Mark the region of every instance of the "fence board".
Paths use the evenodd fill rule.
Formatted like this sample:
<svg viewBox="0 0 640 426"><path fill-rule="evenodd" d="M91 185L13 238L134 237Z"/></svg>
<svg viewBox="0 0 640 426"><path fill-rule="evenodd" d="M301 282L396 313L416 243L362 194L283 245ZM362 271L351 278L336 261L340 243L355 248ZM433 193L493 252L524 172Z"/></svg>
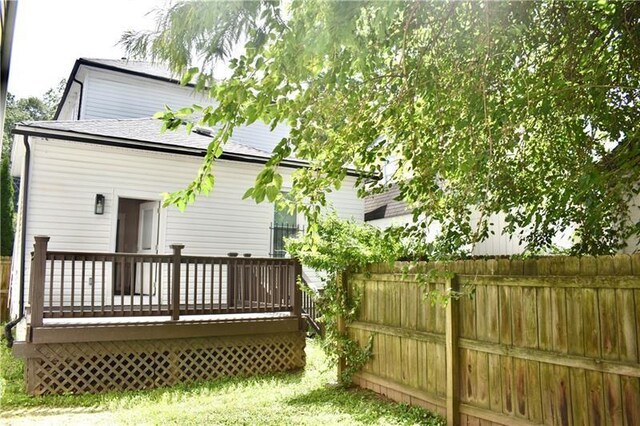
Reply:
<svg viewBox="0 0 640 426"><path fill-rule="evenodd" d="M605 419L607 420L607 424L614 425L619 425L623 424L623 412L621 391L620 376L613 374L604 374L605 412Z"/></svg>
<svg viewBox="0 0 640 426"><path fill-rule="evenodd" d="M417 305L419 302L416 284L411 283L409 284L400 286L400 299L401 323L401 327L409 329L416 329L417 321Z"/></svg>
<svg viewBox="0 0 640 426"><path fill-rule="evenodd" d="M500 325L499 314L500 312L498 298L498 288L494 286L486 286L486 295L488 308L487 311L488 320L487 322L488 326L487 339L489 341L498 343L500 340L500 330L499 323Z"/></svg>
<svg viewBox="0 0 640 426"><path fill-rule="evenodd" d="M501 357L501 362L502 366L501 373L502 382L503 400L503 413L508 414L514 414L514 398L513 375L513 368L512 364L513 358L509 357Z"/></svg>
<svg viewBox="0 0 640 426"><path fill-rule="evenodd" d="M596 290L590 289L583 289L582 309L582 315L584 330L584 341L585 355L592 357L600 357L601 352L600 349L600 334L599 311L598 294Z"/></svg>
<svg viewBox="0 0 640 426"><path fill-rule="evenodd" d="M606 359L619 359L618 337L617 324L617 313L615 295L615 290L609 289L599 289L599 302L600 324L602 336L601 340L602 350L602 357Z"/></svg>
<svg viewBox="0 0 640 426"><path fill-rule="evenodd" d="M553 289L551 293L552 313L553 330L552 343L553 351L567 353L567 329L565 291L564 289L559 288L557 289Z"/></svg>
<svg viewBox="0 0 640 426"><path fill-rule="evenodd" d="M624 417L625 425L636 425L640 424L640 379L629 377L622 377L622 387L624 398Z"/></svg>
<svg viewBox="0 0 640 426"><path fill-rule="evenodd" d="M11 257L7 256L2 256L0 259L0 323L8 322L9 318L9 287L11 264Z"/></svg>
<svg viewBox="0 0 640 426"><path fill-rule="evenodd" d="M534 361L527 361L527 375L526 379L527 393L527 403L529 411L529 419L537 423L542 423L542 398L541 396L542 392L540 388L539 381L540 374L539 367L539 363Z"/></svg>
<svg viewBox="0 0 640 426"><path fill-rule="evenodd" d="M428 363L427 365L426 386L426 390L430 393L437 394L437 367L438 367L436 359L437 358L436 349L437 344L433 343L426 343L426 350L424 354L424 361Z"/></svg>
<svg viewBox="0 0 640 426"><path fill-rule="evenodd" d="M487 286L480 286L476 288L475 299L475 310L476 322L477 338L481 340L488 340L489 332L488 315L489 317L489 304L487 300Z"/></svg>
<svg viewBox="0 0 640 426"><path fill-rule="evenodd" d="M446 364L445 345L441 344L435 344L436 385L436 394L440 396L446 396L446 384L447 380L446 371L447 373Z"/></svg>
<svg viewBox="0 0 640 426"><path fill-rule="evenodd" d="M551 389L552 393L555 397L553 403L554 415L556 424L563 425L563 426L572 424L571 416L570 391L569 367L554 365L553 370L554 377L553 386Z"/></svg>
<svg viewBox="0 0 640 426"><path fill-rule="evenodd" d="M526 386L527 368L527 361L517 358L513 360L513 377L515 388L515 413L517 417L528 418L527 390Z"/></svg>
<svg viewBox="0 0 640 426"><path fill-rule="evenodd" d="M573 422L577 425L588 424L588 408L587 399L583 397L587 394L587 384L584 370L576 369L570 369L570 382Z"/></svg>
<svg viewBox="0 0 640 426"><path fill-rule="evenodd" d="M502 412L502 391L501 374L500 355L490 354L488 355L489 391L489 401L491 410L497 412Z"/></svg>
<svg viewBox="0 0 640 426"><path fill-rule="evenodd" d="M505 286L498 288L500 312L500 343L505 344L512 344L511 316L511 293L510 288Z"/></svg>
<svg viewBox="0 0 640 426"><path fill-rule="evenodd" d="M553 371L553 365L546 363L540 363L540 374L539 387L544 390L541 396L543 422L547 425L554 425L556 420L554 408L554 398L551 390L554 382Z"/></svg>
<svg viewBox="0 0 640 426"><path fill-rule="evenodd" d="M588 392L586 396L587 408L590 424L595 425L600 425L604 424L604 405L603 382L602 374L598 372L586 371L587 392Z"/></svg>
<svg viewBox="0 0 640 426"><path fill-rule="evenodd" d="M477 371L476 380L477 380L476 397L477 405L483 408L490 408L489 395L489 369L488 354L483 352L476 352L476 373Z"/></svg>
<svg viewBox="0 0 640 426"><path fill-rule="evenodd" d="M583 289L566 289L567 332L567 340L568 354L584 355L583 319L582 300Z"/></svg>
<svg viewBox="0 0 640 426"><path fill-rule="evenodd" d="M637 342L636 328L635 325L636 319L634 298L632 290L616 289L616 303L618 315L618 319L620 326L618 329L619 333L619 341L620 359L627 361L638 361Z"/></svg>

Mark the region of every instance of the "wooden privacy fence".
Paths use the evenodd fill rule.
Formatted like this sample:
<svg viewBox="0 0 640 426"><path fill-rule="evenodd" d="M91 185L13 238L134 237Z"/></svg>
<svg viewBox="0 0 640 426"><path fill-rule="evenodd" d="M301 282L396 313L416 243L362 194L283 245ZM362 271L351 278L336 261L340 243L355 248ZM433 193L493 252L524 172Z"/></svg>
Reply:
<svg viewBox="0 0 640 426"><path fill-rule="evenodd" d="M371 265L366 273L344 275L346 290L362 299L357 320L346 326L346 333L363 345L373 333L373 357L354 379L354 383L400 401L423 406L447 416L448 424L563 425L640 425L640 254L596 257L564 257L529 260L490 259L440 263L421 263L407 274L401 273L408 265ZM473 293L448 304L446 308L432 305L423 298L424 291L415 279L417 272L431 269L451 271L453 278L430 284L431 289L459 288Z"/></svg>
<svg viewBox="0 0 640 426"><path fill-rule="evenodd" d="M10 276L11 262L11 257L7 256L2 256L0 259L0 323L8 322L9 318L9 313L8 298Z"/></svg>

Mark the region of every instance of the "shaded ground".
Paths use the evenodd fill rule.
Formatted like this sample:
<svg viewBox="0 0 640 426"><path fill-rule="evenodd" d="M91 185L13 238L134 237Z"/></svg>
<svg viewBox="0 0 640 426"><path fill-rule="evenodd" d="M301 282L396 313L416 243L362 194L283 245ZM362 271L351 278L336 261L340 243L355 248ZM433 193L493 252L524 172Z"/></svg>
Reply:
<svg viewBox="0 0 640 426"><path fill-rule="evenodd" d="M345 390L329 385L336 373L327 367L325 357L317 343L308 340L307 351L307 367L303 373L279 374L248 378L237 378L147 391L111 393L99 395L64 396L35 398L25 395L22 389L22 364L11 357L3 342L0 351L0 424L20 425L27 424L65 425L74 424L108 425L119 424L244 424L295 425L374 424L425 424L437 425L444 424L440 419L421 409L387 401L368 391L360 390Z"/></svg>

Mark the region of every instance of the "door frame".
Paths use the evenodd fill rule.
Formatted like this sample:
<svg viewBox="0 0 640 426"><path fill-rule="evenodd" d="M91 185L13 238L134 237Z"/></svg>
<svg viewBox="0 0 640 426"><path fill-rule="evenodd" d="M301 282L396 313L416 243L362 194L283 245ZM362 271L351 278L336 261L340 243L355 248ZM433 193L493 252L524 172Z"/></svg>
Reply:
<svg viewBox="0 0 640 426"><path fill-rule="evenodd" d="M168 210L162 207L162 196L154 192L129 190L113 190L112 194L111 227L109 247L108 252L115 251L116 243L119 202L120 198L136 199L150 202L155 201L159 202L160 208L158 220L158 253L162 255L165 247L166 235L167 211Z"/></svg>

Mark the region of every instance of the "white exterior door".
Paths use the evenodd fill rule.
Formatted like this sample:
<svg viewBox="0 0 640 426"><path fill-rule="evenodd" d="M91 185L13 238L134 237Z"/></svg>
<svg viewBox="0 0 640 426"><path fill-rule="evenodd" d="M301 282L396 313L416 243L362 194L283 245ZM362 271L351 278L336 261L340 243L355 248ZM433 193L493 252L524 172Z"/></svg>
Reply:
<svg viewBox="0 0 640 426"><path fill-rule="evenodd" d="M158 248L159 210L161 204L157 201L140 203L139 213L138 232L138 248L137 252L141 254L158 254ZM136 287L135 292L139 294L148 294L155 293L155 287L156 273L155 269L150 262L144 262L136 267Z"/></svg>

